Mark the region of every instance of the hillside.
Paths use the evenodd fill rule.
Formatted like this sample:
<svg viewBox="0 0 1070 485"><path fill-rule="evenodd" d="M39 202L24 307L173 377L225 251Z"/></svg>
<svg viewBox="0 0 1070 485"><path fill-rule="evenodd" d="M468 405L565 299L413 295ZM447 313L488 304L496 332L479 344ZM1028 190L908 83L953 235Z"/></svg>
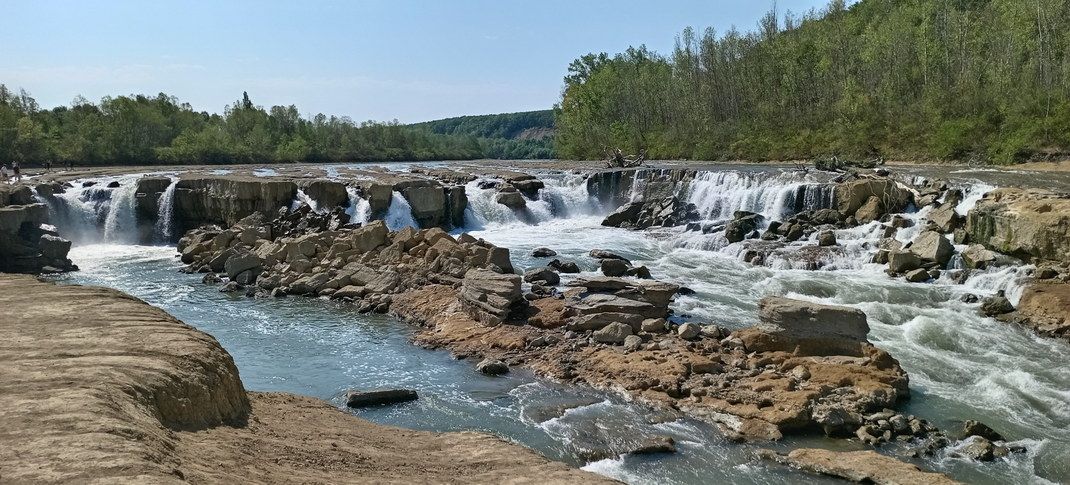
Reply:
<svg viewBox="0 0 1070 485"><path fill-rule="evenodd" d="M429 131L434 134L461 137L473 137L477 139L486 158L551 158L553 154L553 137L556 129L553 110L541 110L536 111L455 117L414 124L409 126Z"/></svg>
<svg viewBox="0 0 1070 485"><path fill-rule="evenodd" d="M571 63L557 120L557 151L561 158L601 158L605 147L619 147L632 154L644 148L653 158L730 159L790 159L828 156L1011 163L1031 159L1067 158L1070 132L1070 32L1059 27L1070 22L1070 3L1062 0L863 0L848 7L843 0L835 0L821 11L798 16L769 13L752 32L686 29L677 39L676 48L666 56L638 46L616 55L588 54Z"/></svg>

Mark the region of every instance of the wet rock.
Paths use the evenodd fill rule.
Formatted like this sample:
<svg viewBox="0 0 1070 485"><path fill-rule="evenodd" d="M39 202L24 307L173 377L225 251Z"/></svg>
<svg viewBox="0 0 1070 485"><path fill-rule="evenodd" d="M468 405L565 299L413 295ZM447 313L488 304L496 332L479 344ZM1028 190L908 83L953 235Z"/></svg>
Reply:
<svg viewBox="0 0 1070 485"><path fill-rule="evenodd" d="M223 293L232 293L240 291L244 288L242 285L235 281L230 281L218 290Z"/></svg>
<svg viewBox="0 0 1070 485"><path fill-rule="evenodd" d="M919 283L927 281L932 278L929 272L923 269L916 269L907 272L905 276L906 281L913 283Z"/></svg>
<svg viewBox="0 0 1070 485"><path fill-rule="evenodd" d="M509 366L501 360L484 359L476 365L476 370L483 374L494 376L505 374L509 372Z"/></svg>
<svg viewBox="0 0 1070 485"><path fill-rule="evenodd" d="M548 265L548 266L557 270L561 273L572 274L579 273L580 269L576 263L572 261L562 261L558 259L553 259Z"/></svg>
<svg viewBox="0 0 1070 485"><path fill-rule="evenodd" d="M629 260L617 254L610 251L599 249L592 249L588 254L593 258L603 260L609 259L616 260L620 260L631 263Z"/></svg>
<svg viewBox="0 0 1070 485"><path fill-rule="evenodd" d="M616 259L603 259L600 264L600 268L603 274L610 277L616 277L625 276L631 268L629 264L622 260Z"/></svg>
<svg viewBox="0 0 1070 485"><path fill-rule="evenodd" d="M737 211L733 220L728 223L725 228L724 236L730 243L734 243L742 241L746 239L748 234L756 230L763 221L764 217L758 214L744 211Z"/></svg>
<svg viewBox="0 0 1070 485"><path fill-rule="evenodd" d="M1024 290L1017 309L1020 323L1032 329L1040 335L1070 341L1070 284L1059 282L1050 281L1030 284Z"/></svg>
<svg viewBox="0 0 1070 485"><path fill-rule="evenodd" d="M418 399L417 391L406 389L382 389L384 390L360 391L349 391L346 395L346 406L353 408L358 408L394 404L413 401Z"/></svg>
<svg viewBox="0 0 1070 485"><path fill-rule="evenodd" d="M958 453L972 460L985 462L994 460L995 456L995 445L987 439L976 436L969 443L958 450Z"/></svg>
<svg viewBox="0 0 1070 485"><path fill-rule="evenodd" d="M885 213L885 208L880 198L875 196L871 196L866 201L854 214L854 216L859 223L863 224L877 220Z"/></svg>
<svg viewBox="0 0 1070 485"><path fill-rule="evenodd" d="M982 314L989 317L993 317L1006 314L1014 311L1014 305L1003 295L1002 291L995 295L984 299L980 309Z"/></svg>
<svg viewBox="0 0 1070 485"><path fill-rule="evenodd" d="M968 246L961 254L963 263L967 268L974 269L985 269L996 262L996 254L979 244Z"/></svg>
<svg viewBox="0 0 1070 485"><path fill-rule="evenodd" d="M820 406L813 411L812 416L813 421L819 425L827 436L848 436L857 430L862 421L862 416L857 413L851 412L839 407L826 407Z"/></svg>
<svg viewBox="0 0 1070 485"><path fill-rule="evenodd" d="M924 260L936 262L941 265L941 267L945 266L954 254L954 248L950 241L940 233L933 231L925 231L916 237L909 250Z"/></svg>
<svg viewBox="0 0 1070 485"><path fill-rule="evenodd" d="M676 451L674 438L662 435L645 439L640 445L631 451L631 454L636 455L675 453Z"/></svg>
<svg viewBox="0 0 1070 485"><path fill-rule="evenodd" d="M853 451L847 452L818 449L795 449L785 456L765 449L759 454L762 458L774 460L786 465L819 475L832 476L859 483L870 483L886 485L903 484L953 485L959 483L941 474L924 471L912 464L872 451Z"/></svg>
<svg viewBox="0 0 1070 485"><path fill-rule="evenodd" d="M596 331L592 335L593 340L600 343L615 344L623 344L627 336L632 335L632 326L618 322L614 322L607 325L601 329Z"/></svg>
<svg viewBox="0 0 1070 485"><path fill-rule="evenodd" d="M972 436L978 436L993 441L1004 441L1004 437L985 424L975 420L968 420L964 422L963 429L963 436L967 437Z"/></svg>
<svg viewBox="0 0 1070 485"><path fill-rule="evenodd" d="M620 207L613 213L609 215L602 221L601 225L609 227L621 227L628 223L634 224L637 220L644 206L644 202L629 202Z"/></svg>
<svg viewBox="0 0 1070 485"><path fill-rule="evenodd" d="M558 285L560 282L560 275L552 268L543 266L531 268L525 271L523 278L524 281L530 283L538 283L543 285L554 286Z"/></svg>
<svg viewBox="0 0 1070 485"><path fill-rule="evenodd" d="M520 210L526 208L526 201L522 194L517 191L506 191L504 189L497 194L495 199L497 203L501 204L514 210Z"/></svg>
<svg viewBox="0 0 1070 485"><path fill-rule="evenodd" d="M819 246L834 246L838 244L834 231L824 231L819 234L818 241Z"/></svg>
<svg viewBox="0 0 1070 485"><path fill-rule="evenodd" d="M540 247L533 250L532 256L541 258L542 257L552 257L557 255L557 252L545 247Z"/></svg>

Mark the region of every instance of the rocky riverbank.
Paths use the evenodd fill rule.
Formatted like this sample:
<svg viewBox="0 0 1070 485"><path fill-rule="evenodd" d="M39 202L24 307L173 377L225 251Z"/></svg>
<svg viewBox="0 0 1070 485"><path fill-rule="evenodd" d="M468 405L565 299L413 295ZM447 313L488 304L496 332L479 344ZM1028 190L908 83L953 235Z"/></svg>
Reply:
<svg viewBox="0 0 1070 485"><path fill-rule="evenodd" d="M66 257L71 247L71 242L60 237L57 228L49 224L49 212L46 205L38 202L29 186L21 185L5 185L0 185L0 272L40 274L76 270L77 266Z"/></svg>
<svg viewBox="0 0 1070 485"><path fill-rule="evenodd" d="M163 483L252 481L266 483L373 481L387 483L547 483L604 482L603 478L548 461L531 451L480 433L431 433L379 426L346 414L319 400L286 394L245 392L231 357L211 337L130 296L102 288L52 285L26 276L0 275L0 293L6 295L0 310L0 448L0 476L4 482L23 483L96 482Z"/></svg>

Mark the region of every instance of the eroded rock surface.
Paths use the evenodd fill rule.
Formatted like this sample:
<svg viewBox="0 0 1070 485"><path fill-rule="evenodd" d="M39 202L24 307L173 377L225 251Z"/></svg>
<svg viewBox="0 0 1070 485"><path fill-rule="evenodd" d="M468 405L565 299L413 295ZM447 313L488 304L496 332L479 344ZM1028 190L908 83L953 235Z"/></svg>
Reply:
<svg viewBox="0 0 1070 485"><path fill-rule="evenodd" d="M32 277L0 275L0 292L7 295L0 309L0 463L5 483L349 483L355 480L384 483L610 483L604 478L551 462L524 448L481 433L435 433L380 426L341 412L330 404L315 399L279 393L245 393L231 357L211 337L134 298L109 289L40 283Z"/></svg>

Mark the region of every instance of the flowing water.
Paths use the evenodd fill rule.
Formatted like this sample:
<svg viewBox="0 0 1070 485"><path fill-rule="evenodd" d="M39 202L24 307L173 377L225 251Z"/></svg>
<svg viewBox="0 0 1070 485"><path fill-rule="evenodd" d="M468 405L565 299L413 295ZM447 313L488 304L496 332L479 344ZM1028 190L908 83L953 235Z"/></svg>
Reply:
<svg viewBox="0 0 1070 485"><path fill-rule="evenodd" d="M959 297L968 292L983 296L1003 289L1016 299L1030 267L1018 265L988 270L957 286L945 278L929 284L912 284L885 276L882 266L868 263L880 231L875 223L836 232L844 248L820 271L797 270L789 260L773 261L773 267L757 267L741 262L742 244L729 244L719 233L686 232L682 227L632 231L600 226L603 216L614 208L589 193L583 176L564 174L539 175L548 185L517 214L493 201L495 191L469 184L465 230L511 250L518 269L545 264L546 260L531 257L531 250L544 245L577 262L586 274L595 274L598 266L585 254L592 248L609 249L649 267L654 276L690 287L696 294L678 298L673 307L677 317L738 328L755 323L757 299L772 294L861 308L868 314L872 341L898 359L910 375L912 397L905 410L953 431L966 419L980 419L1029 450L989 464L977 464L943 453L917 463L972 483L1070 482L1070 368L1065 363L1070 345L977 315L977 305L962 303ZM489 431L535 449L544 455L633 483L792 483L817 479L754 460L751 446L730 444L712 427L689 419L665 420L655 413L606 393L550 383L520 372L506 378L488 378L442 352L419 349L406 342L412 329L388 318L360 314L344 304L314 299L251 299L223 294L200 282L199 275L179 274L173 248L124 245L81 245L70 256L83 270L65 277L70 282L110 286L132 293L215 336L234 357L248 389L296 392L326 399L340 405L346 388L411 386L422 394L413 404L360 411L358 415L379 422L420 429ZM831 202L826 181L809 173L740 171L700 172L681 196L695 204L707 221L723 220L736 210L751 210L775 219L803 208L827 207ZM665 457L615 456L637 439L660 434L673 435L681 452ZM392 229L415 224L404 197L396 192L385 220ZM840 441L792 438L773 447L780 449L802 446L849 448L856 446ZM960 211L966 211L991 185L964 181L967 194ZM352 192L350 210L366 220L367 208ZM900 231L899 239L910 240L917 228ZM626 198L633 198L642 181L638 181ZM907 215L917 221L923 212Z"/></svg>

